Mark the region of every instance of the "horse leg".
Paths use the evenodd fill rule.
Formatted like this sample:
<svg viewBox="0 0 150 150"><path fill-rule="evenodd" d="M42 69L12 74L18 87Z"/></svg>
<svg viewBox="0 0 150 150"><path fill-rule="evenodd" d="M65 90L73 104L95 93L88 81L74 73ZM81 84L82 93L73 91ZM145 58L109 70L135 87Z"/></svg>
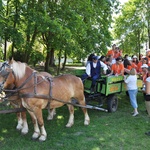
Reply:
<svg viewBox="0 0 150 150"><path fill-rule="evenodd" d="M21 130L23 128L22 123L23 125L23 119L22 121L21 113L15 113L17 114L17 118L18 122L16 128L17 130Z"/></svg>
<svg viewBox="0 0 150 150"><path fill-rule="evenodd" d="M67 124L66 127L71 127L74 123L74 106L72 105L67 105L70 113L69 119Z"/></svg>
<svg viewBox="0 0 150 150"><path fill-rule="evenodd" d="M32 121L34 125L34 132L32 136L33 141L34 140L37 139L40 135L40 131L37 121L37 119L34 113L28 110L29 113L31 117Z"/></svg>
<svg viewBox="0 0 150 150"><path fill-rule="evenodd" d="M41 135L40 133L39 141L43 142L44 141L46 140L47 136L47 135L44 125L43 117L42 113L42 109L38 108L36 108L35 110L34 108L34 113L36 117L41 130Z"/></svg>
<svg viewBox="0 0 150 150"><path fill-rule="evenodd" d="M85 118L84 121L84 125L89 125L90 121L89 114L88 116L87 108L82 108L82 110L84 114ZM82 98L83 96L82 101L78 101L80 105L85 106L86 106L85 99L83 95ZM81 99L81 98L80 97L80 99Z"/></svg>
<svg viewBox="0 0 150 150"><path fill-rule="evenodd" d="M29 129L28 128L27 120L26 116L26 112L21 112L22 122L23 120L22 125L23 128L21 129L21 133L24 135L27 134Z"/></svg>
<svg viewBox="0 0 150 150"><path fill-rule="evenodd" d="M51 109L48 108L48 115L47 120L52 120L54 116L55 114L56 116L56 109L55 108Z"/></svg>

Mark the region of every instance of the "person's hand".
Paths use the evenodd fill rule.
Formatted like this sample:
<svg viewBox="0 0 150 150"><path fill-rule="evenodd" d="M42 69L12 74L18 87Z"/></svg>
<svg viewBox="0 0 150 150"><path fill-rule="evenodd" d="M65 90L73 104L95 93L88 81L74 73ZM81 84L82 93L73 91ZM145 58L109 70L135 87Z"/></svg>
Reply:
<svg viewBox="0 0 150 150"><path fill-rule="evenodd" d="M124 74L124 79L125 81L126 77Z"/></svg>

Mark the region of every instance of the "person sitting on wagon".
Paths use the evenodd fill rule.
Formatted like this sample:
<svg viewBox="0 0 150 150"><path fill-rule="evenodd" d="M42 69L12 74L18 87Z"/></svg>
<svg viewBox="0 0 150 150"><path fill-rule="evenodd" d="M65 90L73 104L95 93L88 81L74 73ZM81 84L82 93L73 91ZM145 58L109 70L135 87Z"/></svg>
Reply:
<svg viewBox="0 0 150 150"><path fill-rule="evenodd" d="M132 70L131 61L131 57L126 58L128 59L124 59L123 63L124 67L124 73L125 75L130 73L131 68Z"/></svg>
<svg viewBox="0 0 150 150"><path fill-rule="evenodd" d="M93 62L88 63L88 65L86 67L86 73L82 75L81 80L82 78L83 84L85 80L86 79L90 77L92 79L91 90L93 92L95 87L96 81L96 80L100 78L101 72L101 68L103 68L103 74L106 74L106 70L108 69L106 64L99 60L98 61L98 57L97 56L93 56L92 61Z"/></svg>
<svg viewBox="0 0 150 150"><path fill-rule="evenodd" d="M122 75L123 77L124 73L124 66L122 62L122 58L121 57L117 57L119 58L116 58L116 63L114 64L112 64L111 73L106 76L114 75L117 76Z"/></svg>

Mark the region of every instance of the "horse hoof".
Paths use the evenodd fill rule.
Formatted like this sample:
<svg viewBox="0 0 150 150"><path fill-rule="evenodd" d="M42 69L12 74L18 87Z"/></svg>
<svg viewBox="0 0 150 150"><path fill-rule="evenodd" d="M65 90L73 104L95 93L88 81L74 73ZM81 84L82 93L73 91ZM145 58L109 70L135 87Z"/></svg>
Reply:
<svg viewBox="0 0 150 150"><path fill-rule="evenodd" d="M39 142L43 142L46 141L46 136L42 135L41 135L39 139Z"/></svg>
<svg viewBox="0 0 150 150"><path fill-rule="evenodd" d="M23 126L21 125L17 125L16 129L19 131L22 130Z"/></svg>
<svg viewBox="0 0 150 150"><path fill-rule="evenodd" d="M26 135L28 132L28 130L22 130L21 133L22 135Z"/></svg>
<svg viewBox="0 0 150 150"><path fill-rule="evenodd" d="M40 133L36 132L32 135L32 140L36 140L40 135Z"/></svg>
<svg viewBox="0 0 150 150"><path fill-rule="evenodd" d="M53 120L53 117L47 117L47 120Z"/></svg>
<svg viewBox="0 0 150 150"><path fill-rule="evenodd" d="M89 120L85 120L84 125L89 125L90 121Z"/></svg>
<svg viewBox="0 0 150 150"><path fill-rule="evenodd" d="M73 124L74 123L70 124L72 123L69 123L65 126L68 128L72 127Z"/></svg>

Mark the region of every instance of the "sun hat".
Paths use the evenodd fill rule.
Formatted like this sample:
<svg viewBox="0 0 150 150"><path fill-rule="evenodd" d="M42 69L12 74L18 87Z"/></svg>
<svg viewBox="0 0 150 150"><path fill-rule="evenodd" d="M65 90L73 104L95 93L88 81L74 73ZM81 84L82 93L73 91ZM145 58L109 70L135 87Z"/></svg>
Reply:
<svg viewBox="0 0 150 150"><path fill-rule="evenodd" d="M135 55L131 58L137 58L137 56Z"/></svg>
<svg viewBox="0 0 150 150"><path fill-rule="evenodd" d="M143 68L148 68L148 65L146 64L144 64L140 67Z"/></svg>

